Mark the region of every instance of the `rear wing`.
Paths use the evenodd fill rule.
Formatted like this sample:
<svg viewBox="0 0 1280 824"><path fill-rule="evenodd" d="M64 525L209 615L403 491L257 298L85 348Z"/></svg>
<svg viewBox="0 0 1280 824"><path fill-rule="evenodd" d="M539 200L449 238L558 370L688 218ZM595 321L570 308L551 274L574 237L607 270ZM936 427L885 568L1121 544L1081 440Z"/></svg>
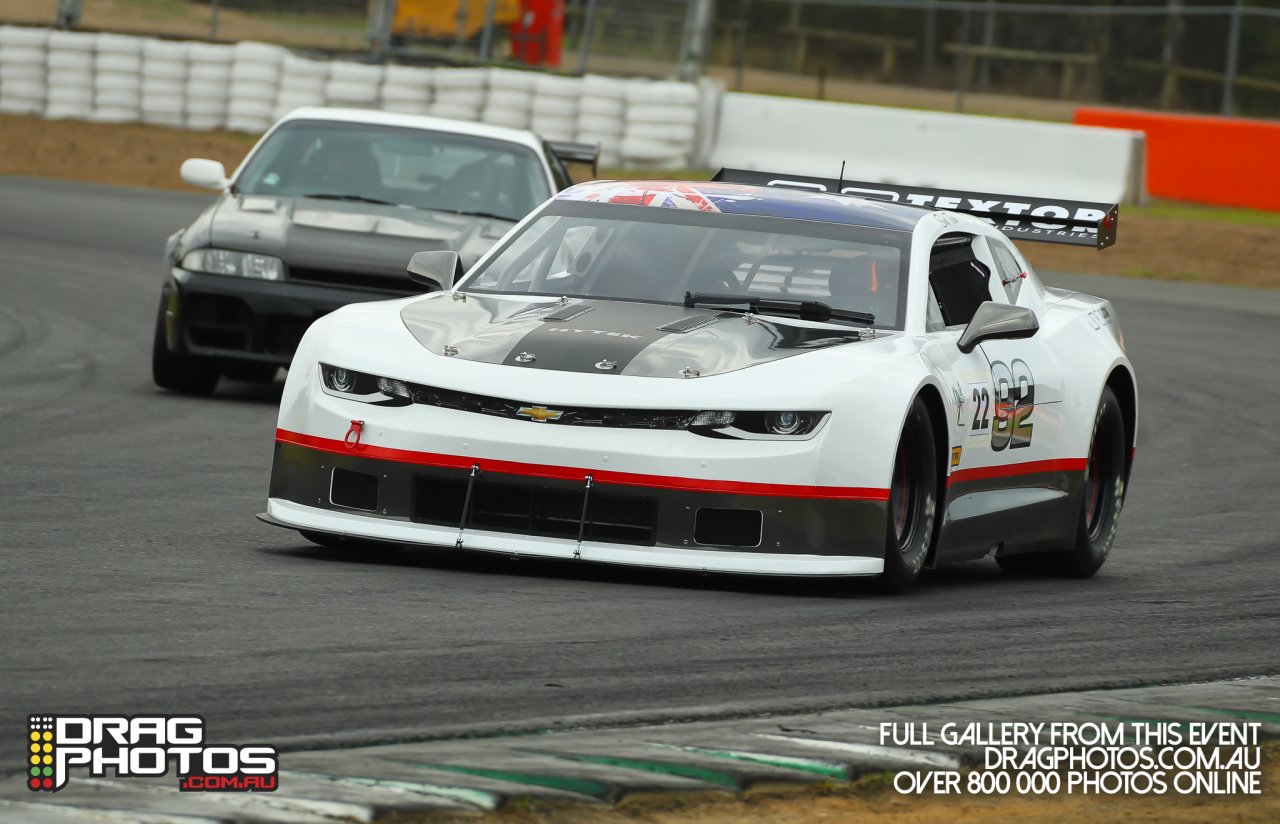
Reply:
<svg viewBox="0 0 1280 824"><path fill-rule="evenodd" d="M986 193L780 174L758 171L721 168L711 180L720 182L792 188L821 192L830 192L966 214L984 218L1012 238L1092 247L1102 249L1115 244L1118 221L1118 204L1023 197Z"/></svg>
<svg viewBox="0 0 1280 824"><path fill-rule="evenodd" d="M547 141L546 144L550 151L563 163L575 163L586 164L591 167L593 176L598 174L598 162L600 151L599 145L566 141Z"/></svg>

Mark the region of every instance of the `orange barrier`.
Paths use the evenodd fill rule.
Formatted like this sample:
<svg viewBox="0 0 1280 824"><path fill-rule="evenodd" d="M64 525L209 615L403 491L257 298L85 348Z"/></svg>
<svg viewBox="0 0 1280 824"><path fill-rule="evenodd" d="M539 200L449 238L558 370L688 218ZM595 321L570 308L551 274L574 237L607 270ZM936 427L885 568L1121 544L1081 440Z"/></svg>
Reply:
<svg viewBox="0 0 1280 824"><path fill-rule="evenodd" d="M1192 202L1280 211L1280 123L1207 116L1176 115L1132 110L1082 108L1075 110L1075 124L1138 130L1146 133L1147 188L1152 196Z"/></svg>

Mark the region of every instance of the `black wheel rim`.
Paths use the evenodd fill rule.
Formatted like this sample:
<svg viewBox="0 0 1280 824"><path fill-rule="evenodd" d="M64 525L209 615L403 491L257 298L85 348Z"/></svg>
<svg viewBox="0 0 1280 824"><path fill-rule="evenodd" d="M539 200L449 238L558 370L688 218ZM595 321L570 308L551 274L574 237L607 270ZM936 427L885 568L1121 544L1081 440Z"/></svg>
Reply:
<svg viewBox="0 0 1280 824"><path fill-rule="evenodd" d="M912 546L915 531L916 513L919 507L919 493L909 470L914 456L910 444L904 441L899 447L895 462L890 491L889 512L894 532L895 543L899 552L904 552Z"/></svg>
<svg viewBox="0 0 1280 824"><path fill-rule="evenodd" d="M1086 491L1087 498L1085 524L1087 536L1090 541L1095 541L1100 535L1106 522L1109 509L1108 495L1114 484L1111 468L1113 462L1104 455L1101 445L1109 441L1100 430L1096 435L1087 466Z"/></svg>

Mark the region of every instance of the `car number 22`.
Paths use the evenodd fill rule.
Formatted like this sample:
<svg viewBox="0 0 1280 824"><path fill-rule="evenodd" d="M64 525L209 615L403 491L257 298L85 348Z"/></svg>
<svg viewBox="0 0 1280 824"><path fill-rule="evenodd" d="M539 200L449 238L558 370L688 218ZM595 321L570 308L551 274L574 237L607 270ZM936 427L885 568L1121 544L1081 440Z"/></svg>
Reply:
<svg viewBox="0 0 1280 824"><path fill-rule="evenodd" d="M1031 445L1034 425L1030 420L1034 410L1035 382L1029 366L1022 359L1016 359L1007 364L998 360L991 363L992 386L982 382L969 384L969 394L974 410L969 432L970 436L990 434L992 451L1001 451L1007 448L1022 448Z"/></svg>

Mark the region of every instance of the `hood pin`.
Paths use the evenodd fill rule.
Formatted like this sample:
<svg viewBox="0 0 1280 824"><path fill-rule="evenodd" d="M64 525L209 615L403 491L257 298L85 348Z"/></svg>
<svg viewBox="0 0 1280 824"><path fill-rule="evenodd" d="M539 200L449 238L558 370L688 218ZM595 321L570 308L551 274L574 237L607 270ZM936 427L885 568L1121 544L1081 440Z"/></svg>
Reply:
<svg viewBox="0 0 1280 824"><path fill-rule="evenodd" d="M536 356L532 353L526 352L519 352L514 359L518 363L528 363L536 361Z"/></svg>
<svg viewBox="0 0 1280 824"><path fill-rule="evenodd" d="M681 369L679 373L681 377L688 378L695 378L700 376L700 369L693 367L686 367Z"/></svg>
<svg viewBox="0 0 1280 824"><path fill-rule="evenodd" d="M615 369L617 365L617 361L615 360L602 359L595 364L595 368L604 371L609 371Z"/></svg>
<svg viewBox="0 0 1280 824"><path fill-rule="evenodd" d="M443 348L443 353L446 357L450 357L455 356L459 353L459 349L453 345L445 345Z"/></svg>

